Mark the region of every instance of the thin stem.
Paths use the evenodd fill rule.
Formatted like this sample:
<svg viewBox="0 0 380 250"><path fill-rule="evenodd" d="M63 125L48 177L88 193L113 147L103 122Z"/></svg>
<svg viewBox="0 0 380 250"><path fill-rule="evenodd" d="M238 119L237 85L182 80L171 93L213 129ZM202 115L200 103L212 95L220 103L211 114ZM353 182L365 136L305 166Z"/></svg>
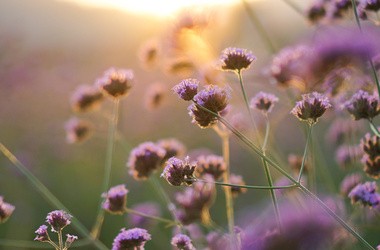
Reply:
<svg viewBox="0 0 380 250"><path fill-rule="evenodd" d="M309 144L310 138L311 138L313 125L309 125L307 130L308 130L306 142L305 149L304 147L304 152L303 156L300 170L299 175L297 181L299 183L302 177L302 175L305 165L307 154L307 152Z"/></svg>
<svg viewBox="0 0 380 250"><path fill-rule="evenodd" d="M108 138L106 156L104 170L104 174L102 186L102 192L104 193L108 191L112 167L112 161L114 149L115 140L115 136L117 131L118 116L119 110L118 112L120 100L116 99L113 103L113 107L112 116L109 121L108 132ZM102 208L101 204L102 200L101 199L98 209L96 220L91 232L93 238L98 238L99 236L104 219L105 212Z"/></svg>
<svg viewBox="0 0 380 250"><path fill-rule="evenodd" d="M63 248L62 232L62 230L59 230L58 235L59 249L60 250L64 249Z"/></svg>
<svg viewBox="0 0 380 250"><path fill-rule="evenodd" d="M304 12L303 11L300 7L296 5L292 2L288 0L284 0L284 2L288 4L288 7L289 5L292 9L303 17L304 16Z"/></svg>
<svg viewBox="0 0 380 250"><path fill-rule="evenodd" d="M0 150L12 163L27 179L32 185L42 196L49 203L54 207L59 209L64 210L70 214L72 214L56 197L52 194L44 184L25 167L6 147L0 142ZM92 238L89 232L83 224L74 216L71 220L74 227L83 235L87 238L93 241L94 245L99 249L104 250L108 249L103 243L96 239Z"/></svg>
<svg viewBox="0 0 380 250"><path fill-rule="evenodd" d="M380 84L378 76L376 70L372 61L372 58L368 58L369 63L372 71L377 88L378 92L379 97L380 95ZM359 29L362 34L364 33L361 25L359 17L357 11L355 0L351 0L351 2L355 17L356 21L357 24Z"/></svg>
<svg viewBox="0 0 380 250"><path fill-rule="evenodd" d="M166 223L168 223L170 225L175 225L178 223L172 220L168 219L167 219L160 217L152 215L151 215L134 210L133 209L125 208L125 212L128 213L137 215L151 219Z"/></svg>
<svg viewBox="0 0 380 250"><path fill-rule="evenodd" d="M380 137L380 133L379 131L373 122L373 120L369 120L370 127L372 131L376 136Z"/></svg>
<svg viewBox="0 0 380 250"><path fill-rule="evenodd" d="M246 0L241 0L248 16L252 23L256 28L261 35L261 36L264 40L265 43L270 51L270 52L274 53L276 50L276 49L266 30L259 20L256 16L250 5L248 4Z"/></svg>
<svg viewBox="0 0 380 250"><path fill-rule="evenodd" d="M297 187L297 185L295 184L288 185L282 186L261 186L243 185L233 184L221 182L214 181L212 182L201 179L186 179L186 181L202 182L206 183L217 184L215 185L234 187L239 188L256 189L260 190L279 189L287 189Z"/></svg>

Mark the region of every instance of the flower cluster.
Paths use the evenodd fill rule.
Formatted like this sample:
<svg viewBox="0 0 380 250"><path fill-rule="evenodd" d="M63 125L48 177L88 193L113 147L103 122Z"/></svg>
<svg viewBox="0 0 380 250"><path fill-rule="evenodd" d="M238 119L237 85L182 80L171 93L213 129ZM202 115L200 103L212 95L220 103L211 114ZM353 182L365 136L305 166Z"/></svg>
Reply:
<svg viewBox="0 0 380 250"><path fill-rule="evenodd" d="M251 64L256 58L251 52L245 49L229 47L222 51L222 54L220 59L222 63L221 69L222 68L223 70L230 71L239 72L244 69L248 69Z"/></svg>
<svg viewBox="0 0 380 250"><path fill-rule="evenodd" d="M102 205L102 208L112 214L122 214L125 212L126 202L127 193L129 192L125 187L125 185L119 185L111 188L110 189L107 193L102 194L102 197L106 199L105 200Z"/></svg>
<svg viewBox="0 0 380 250"><path fill-rule="evenodd" d="M104 72L103 76L96 80L96 85L107 95L115 99L126 96L129 92L132 86L132 82L134 77L133 72L130 70L111 68Z"/></svg>
<svg viewBox="0 0 380 250"><path fill-rule="evenodd" d="M9 218L12 214L15 209L16 208L12 205L4 201L3 197L1 195L0 197L0 224L3 223L9 219Z"/></svg>
<svg viewBox="0 0 380 250"><path fill-rule="evenodd" d="M219 180L226 171L227 168L225 163L223 157L215 155L202 155L198 157L197 158L197 166L196 170L197 176L198 176L202 177L203 175L208 174L213 176L214 180Z"/></svg>
<svg viewBox="0 0 380 250"><path fill-rule="evenodd" d="M252 98L250 106L252 109L256 109L260 111L265 114L269 113L271 112L273 108L275 103L279 101L279 100L275 95L268 93L266 93L261 91L253 98Z"/></svg>
<svg viewBox="0 0 380 250"><path fill-rule="evenodd" d="M367 206L372 207L377 206L380 202L380 195L377 191L377 187L376 182L364 182L366 183L356 185L350 192L348 196L351 200L353 204L358 202L364 206Z"/></svg>
<svg viewBox="0 0 380 250"><path fill-rule="evenodd" d="M195 250L195 248L192 243L191 239L186 235L182 234L178 234L172 237L171 244L176 248L174 249L181 250Z"/></svg>
<svg viewBox="0 0 380 250"><path fill-rule="evenodd" d="M161 175L161 177L165 178L168 182L170 184L174 186L179 186L183 184L190 185L192 184L193 175L196 168L196 164L192 163L189 162L189 157L186 157L184 161L181 160L175 157L171 157L166 163L166 167Z"/></svg>
<svg viewBox="0 0 380 250"><path fill-rule="evenodd" d="M76 117L74 117L67 121L65 125L66 135L66 141L71 144L74 143L78 143L83 142L88 139L91 135L93 126L90 122Z"/></svg>
<svg viewBox="0 0 380 250"><path fill-rule="evenodd" d="M350 100L345 103L344 105L347 110L352 116L355 120L364 119L372 120L372 119L380 113L380 105L378 97L374 95L370 95L367 91L359 90L359 92L355 93Z"/></svg>
<svg viewBox="0 0 380 250"><path fill-rule="evenodd" d="M368 132L363 139L361 141L361 147L364 153L363 158L362 156L362 161L364 164L364 172L369 176L373 178L378 179L380 176L380 137L376 136L377 135L371 136Z"/></svg>
<svg viewBox="0 0 380 250"><path fill-rule="evenodd" d="M148 232L147 230L139 228L134 228L126 230L127 229L123 228L113 241L112 250L123 250L130 249L143 250L146 242L150 240L151 240L151 236Z"/></svg>
<svg viewBox="0 0 380 250"><path fill-rule="evenodd" d="M85 112L93 110L97 108L101 103L103 99L103 95L101 91L96 86L90 85L80 85L72 95L71 98L71 104L74 111L79 112Z"/></svg>

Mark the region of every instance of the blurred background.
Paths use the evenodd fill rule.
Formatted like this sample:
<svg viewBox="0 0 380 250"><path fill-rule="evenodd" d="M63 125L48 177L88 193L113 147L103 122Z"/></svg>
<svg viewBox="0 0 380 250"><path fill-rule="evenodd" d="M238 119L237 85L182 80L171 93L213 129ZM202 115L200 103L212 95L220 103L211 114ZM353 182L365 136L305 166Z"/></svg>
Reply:
<svg viewBox="0 0 380 250"><path fill-rule="evenodd" d="M75 217L90 229L95 219L101 193L107 138L107 117L111 110L111 103L106 100L98 111L78 115L73 112L69 99L80 84L92 84L107 68L114 67L132 69L135 75L134 85L129 96L122 100L118 127L124 139L122 144L116 142L111 181L111 185L125 184L130 191L128 195L128 206L146 201L154 201L160 204L163 217L170 217L164 202L160 200L149 183L136 181L127 174L126 163L130 150L142 142L174 137L184 143L189 152L202 148L221 155L220 140L212 129L201 129L192 123L187 110L188 103L178 99L171 91L172 87L186 77L197 77L204 83L209 79L218 79L217 84L229 84L233 91L232 103L235 111L245 112L236 76L232 73L217 72L211 67L194 73L186 63L188 58L204 64L214 65L223 49L230 46L250 49L257 58L256 63L244 75L250 97L259 90L270 91L280 96L280 103L271 115L273 119L271 147L278 149L279 162L285 162L289 153L302 154L305 141L302 124L289 115L292 105L286 98L286 92L275 87L267 72L274 53L284 47L306 39L316 30L296 9L304 10L309 1L292 0L290 5L281 0L266 1L262 0L246 1L262 27L253 24L242 1L235 0L195 5L180 5L181 1L127 1L33 0L0 0L0 140L68 207ZM35 230L44 222L46 214L55 209L46 202L4 156L0 156L0 195L4 196L6 201L17 207L11 219L0 227L0 239L33 240ZM232 172L242 175L248 185L265 185L266 181L258 158L251 153L233 137L231 148L231 162ZM81 144L70 144L66 142L65 122L76 115L89 120L94 124L93 136ZM235 200L237 222L249 209L263 207L270 203L267 191L249 191ZM120 229L129 226L124 217L107 215L100 238L109 248ZM167 249L171 231L159 224L150 230L153 239L145 249ZM217 209L224 206L224 196L219 189L220 194L211 210L212 217L219 225L226 226L225 209ZM144 49L158 41L160 45L160 56L153 68L144 61ZM329 160L328 164L332 178L342 179L330 147L322 144L324 148L321 152ZM180 46L188 48L183 67L173 64L175 50ZM160 86L161 101L157 104L150 100L153 85ZM177 35L178 30L185 25L191 25L191 32ZM326 126L322 124L316 129L323 135L317 138L322 141ZM162 182L170 194L183 188L174 188ZM333 182L325 191L336 191L338 184ZM75 234L75 230L71 227L65 231ZM94 249L89 245L78 249ZM180 45L176 44L179 35L181 40ZM266 35L273 45L267 43Z"/></svg>

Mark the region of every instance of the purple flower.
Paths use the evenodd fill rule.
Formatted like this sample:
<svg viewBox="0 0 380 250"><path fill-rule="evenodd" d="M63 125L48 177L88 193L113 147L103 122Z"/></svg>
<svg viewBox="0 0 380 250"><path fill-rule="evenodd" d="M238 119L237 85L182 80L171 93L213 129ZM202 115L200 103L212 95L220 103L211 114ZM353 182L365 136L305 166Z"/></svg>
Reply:
<svg viewBox="0 0 380 250"><path fill-rule="evenodd" d="M362 180L363 179L361 175L358 173L352 173L354 174L347 175L342 181L340 187L340 191L343 196L347 196L353 188L359 184Z"/></svg>
<svg viewBox="0 0 380 250"><path fill-rule="evenodd" d="M145 202L147 203L142 203L135 205L130 209L132 209L151 216L160 216L160 210L158 205L154 203L150 202ZM142 216L135 214L129 213L129 218L130 224L136 227L145 228L152 226L152 225L155 221L155 220Z"/></svg>
<svg viewBox="0 0 380 250"><path fill-rule="evenodd" d="M197 106L199 105L217 114L222 111L227 107L228 103L230 97L229 90L225 88L223 89L217 86L213 85L208 85L205 89L201 91L196 95L194 97L195 104L190 105L188 109L189 110L189 114L193 119L193 123L197 124L202 128L206 128L211 126L215 124L217 120L217 117L209 112Z"/></svg>
<svg viewBox="0 0 380 250"><path fill-rule="evenodd" d="M234 174L231 174L230 177L230 183L236 185L245 185L245 183L242 176ZM238 195L246 192L247 190L246 188L238 187L224 187L227 188L231 188L231 192L233 196L233 197L237 197Z"/></svg>
<svg viewBox="0 0 380 250"><path fill-rule="evenodd" d="M102 194L102 198L103 197L107 199L103 202L102 207L104 209L112 214L122 214L125 212L126 202L126 198L128 191L125 187L125 185L120 185L110 188L110 190L106 193Z"/></svg>
<svg viewBox="0 0 380 250"><path fill-rule="evenodd" d="M74 117L65 123L66 137L66 141L71 144L75 143L79 143L84 141L88 139L91 135L93 126L90 122Z"/></svg>
<svg viewBox="0 0 380 250"><path fill-rule="evenodd" d="M163 148L166 152L166 153L162 161L162 165L163 164L170 158L175 156L176 157L180 157L184 156L186 149L185 145L181 142L178 140L174 138L168 138L166 139L162 139L158 141L157 141L156 145Z"/></svg>
<svg viewBox="0 0 380 250"><path fill-rule="evenodd" d="M3 223L9 219L9 218L12 214L15 209L16 208L12 205L8 203L4 202L3 198L4 197L0 196L0 224Z"/></svg>
<svg viewBox="0 0 380 250"><path fill-rule="evenodd" d="M248 69L250 65L256 58L251 52L245 49L229 47L223 50L222 54L220 59L222 63L222 66L221 66L223 70L240 72L240 71L244 69Z"/></svg>
<svg viewBox="0 0 380 250"><path fill-rule="evenodd" d="M176 249L181 250L195 250L195 248L192 243L191 239L186 235L182 234L177 234L172 238L171 242L171 246L172 244Z"/></svg>
<svg viewBox="0 0 380 250"><path fill-rule="evenodd" d="M101 78L97 79L95 84L101 89L104 93L113 98L119 98L127 95L132 87L132 83L134 76L132 70L119 69L113 68L109 68L111 69L106 70Z"/></svg>
<svg viewBox="0 0 380 250"><path fill-rule="evenodd" d="M175 157L171 157L166 163L166 167L160 177L164 177L168 182L170 184L174 186L179 186L183 184L190 185L194 182L186 179L191 179L195 178L193 176L196 166L195 164L189 162L189 157L186 157L184 161L181 160Z"/></svg>
<svg viewBox="0 0 380 250"><path fill-rule="evenodd" d="M166 97L166 91L165 86L161 83L154 83L149 86L146 91L144 99L145 101L145 106L147 110L151 111L156 109L163 105L164 102Z"/></svg>
<svg viewBox="0 0 380 250"><path fill-rule="evenodd" d="M47 214L46 221L51 227L51 230L58 233L59 232L65 227L71 223L71 220L72 216L64 211L62 210L55 210Z"/></svg>
<svg viewBox="0 0 380 250"><path fill-rule="evenodd" d="M348 196L351 200L352 203L356 203L358 202L362 204L364 206L368 206L372 207L378 205L380 201L380 194L377 193L377 187L376 182L366 182L363 184L359 184L352 189L348 195Z"/></svg>
<svg viewBox="0 0 380 250"><path fill-rule="evenodd" d="M78 237L74 235L66 234L66 238L67 236L65 244L66 245L66 249L68 249L74 241L78 239Z"/></svg>
<svg viewBox="0 0 380 250"><path fill-rule="evenodd" d="M346 145L342 145L338 147L336 151L335 156L337 162L343 169L350 165L352 165L362 154L360 147L356 146Z"/></svg>
<svg viewBox="0 0 380 250"><path fill-rule="evenodd" d="M144 180L148 178L154 171L158 169L161 163L163 158L165 157L166 151L162 148L151 142L146 142L139 145L131 151L128 161L127 165L129 168L129 173L137 180Z"/></svg>
<svg viewBox="0 0 380 250"><path fill-rule="evenodd" d="M226 165L224 161L223 157L215 155L210 155L204 156L206 155L202 155L197 158L197 166L196 170L197 176L201 177L206 174L209 174L213 176L214 180L219 180L226 171Z"/></svg>
<svg viewBox="0 0 380 250"><path fill-rule="evenodd" d="M187 78L189 79L182 80L180 83L173 87L173 91L178 94L178 96L182 99L186 101L189 101L193 99L193 98L198 92L199 81L197 79Z"/></svg>
<svg viewBox="0 0 380 250"><path fill-rule="evenodd" d="M270 113L272 110L275 103L279 101L279 100L275 95L268 93L267 93L260 91L255 97L251 99L250 107L253 109L255 109L259 110L265 114Z"/></svg>
<svg viewBox="0 0 380 250"><path fill-rule="evenodd" d="M311 125L315 124L318 120L318 118L322 116L325 112L327 109L331 107L331 105L328 99L328 98L321 94L316 92L314 92L310 94L306 94L302 95L302 101L297 101L296 106L292 109L291 113L295 116L302 121L306 121L307 122Z"/></svg>
<svg viewBox="0 0 380 250"><path fill-rule="evenodd" d="M151 240L151 236L146 229L136 228L126 230L123 228L120 233L116 236L113 242L112 249L113 250L143 250L144 246L147 241Z"/></svg>
<svg viewBox="0 0 380 250"><path fill-rule="evenodd" d="M48 227L46 225L42 225L34 232L38 235L33 239L36 241L45 242L50 240L47 229Z"/></svg>
<svg viewBox="0 0 380 250"><path fill-rule="evenodd" d="M380 0L359 0L359 6L357 7L363 8L363 9L372 11L377 12L379 9L380 11Z"/></svg>
<svg viewBox="0 0 380 250"><path fill-rule="evenodd" d="M79 112L85 112L90 111L95 109L100 106L102 99L103 101L103 95L100 91L96 86L84 85L80 85L71 96L71 105L74 111Z"/></svg>
<svg viewBox="0 0 380 250"><path fill-rule="evenodd" d="M335 119L329 128L326 138L329 142L337 145L342 144L345 140L347 138L351 138L351 136L353 136L362 129L362 127L360 123L356 122L351 119L345 119L337 118L339 119Z"/></svg>
<svg viewBox="0 0 380 250"><path fill-rule="evenodd" d="M352 116L355 120L364 119L372 120L372 119L380 113L380 109L379 100L375 95L371 95L367 92L362 90L359 90L358 92L353 95L351 99L344 104L344 106L347 110Z"/></svg>
<svg viewBox="0 0 380 250"><path fill-rule="evenodd" d="M362 158L362 162L364 165L364 170L368 176L377 179L380 177L380 137L376 136L377 135L371 136L368 132L362 140L360 145L363 151L364 151L364 155Z"/></svg>
<svg viewBox="0 0 380 250"><path fill-rule="evenodd" d="M316 23L322 19L326 16L326 7L323 0L320 0L313 2L311 6L307 9L306 14L308 18L312 23Z"/></svg>

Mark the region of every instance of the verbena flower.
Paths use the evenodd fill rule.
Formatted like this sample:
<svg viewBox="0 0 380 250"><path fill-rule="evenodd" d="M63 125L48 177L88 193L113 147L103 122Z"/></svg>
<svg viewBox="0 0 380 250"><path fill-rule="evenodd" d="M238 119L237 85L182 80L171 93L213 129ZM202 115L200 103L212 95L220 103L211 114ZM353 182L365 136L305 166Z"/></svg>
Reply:
<svg viewBox="0 0 380 250"><path fill-rule="evenodd" d="M42 225L34 232L37 234L35 238L33 239L36 241L44 242L49 241L48 228L46 225Z"/></svg>
<svg viewBox="0 0 380 250"><path fill-rule="evenodd" d="M367 92L362 90L359 90L358 92L353 95L351 99L344 104L344 106L347 110L352 116L355 120L364 119L372 120L372 119L380 113L380 107L379 100L375 95L371 95Z"/></svg>
<svg viewBox="0 0 380 250"><path fill-rule="evenodd" d="M311 125L315 124L318 120L325 112L327 109L331 107L331 105L328 99L328 98L321 94L316 92L312 92L314 93L306 94L302 95L302 101L297 101L296 106L292 109L291 113L295 116L302 121L306 121L307 122Z"/></svg>
<svg viewBox="0 0 380 250"><path fill-rule="evenodd" d="M77 112L85 112L93 110L97 108L101 103L103 99L103 95L101 91L96 86L86 85L80 85L71 96L71 105L73 110Z"/></svg>
<svg viewBox="0 0 380 250"><path fill-rule="evenodd" d="M236 185L245 185L245 183L242 176L234 174L231 174L230 177L230 183ZM247 190L246 188L238 187L234 186L236 187L223 187L226 188L230 188L232 193L233 197L237 197L240 194L242 194L246 192Z"/></svg>
<svg viewBox="0 0 380 250"><path fill-rule="evenodd" d="M250 104L250 108L259 110L265 114L269 113L271 112L273 108L275 103L279 101L279 100L275 95L268 93L267 93L260 91L260 92L256 94L256 96L252 98Z"/></svg>
<svg viewBox="0 0 380 250"><path fill-rule="evenodd" d="M127 193L129 192L125 187L125 185L121 184L123 185L118 185L111 188L110 188L108 192L101 195L105 198L105 200L102 205L102 208L112 214L123 214L125 211L126 205Z"/></svg>
<svg viewBox="0 0 380 250"><path fill-rule="evenodd" d="M155 203L151 202L144 202L146 203L142 203L132 206L131 209L132 209L151 216L160 216L160 210L159 206ZM134 227L145 228L151 227L156 221L150 218L149 218L135 214L129 213L128 216L130 224L134 226Z"/></svg>
<svg viewBox="0 0 380 250"><path fill-rule="evenodd" d="M202 155L198 157L197 158L197 166L196 170L197 176L201 177L206 174L208 174L212 175L215 180L219 180L223 175L226 171L227 168L225 163L223 157L215 155Z"/></svg>
<svg viewBox="0 0 380 250"><path fill-rule="evenodd" d="M229 47L230 48L223 49L222 54L220 59L222 63L222 66L221 66L223 70L232 71L236 71L236 72L240 71L244 69L248 69L251 64L256 58L251 52L245 49Z"/></svg>
<svg viewBox="0 0 380 250"><path fill-rule="evenodd" d="M166 164L164 163L170 158L175 156L176 157L183 157L186 151L186 148L184 144L177 139L173 138L165 138L167 139L162 139L158 141L157 141L156 145L163 148L166 152L164 157L162 160L162 164Z"/></svg>
<svg viewBox="0 0 380 250"><path fill-rule="evenodd" d="M366 182L362 184L359 184L352 189L348 195L349 198L351 199L352 203L359 203L363 205L363 206L367 206L372 207L378 205L380 202L380 194L377 193L377 187L376 182Z"/></svg>
<svg viewBox="0 0 380 250"><path fill-rule="evenodd" d="M209 112L197 106L197 104L217 114L222 111L227 107L228 103L230 97L229 90L225 88L223 89L217 86L213 85L208 85L205 89L201 91L193 97L195 104L190 105L188 109L189 110L189 114L193 119L193 123L195 123L202 128L206 128L214 125L217 121L217 117Z"/></svg>
<svg viewBox="0 0 380 250"><path fill-rule="evenodd" d="M144 100L145 106L147 110L154 110L162 106L165 101L166 95L166 90L162 83L155 83L150 85L146 91L144 98Z"/></svg>
<svg viewBox="0 0 380 250"><path fill-rule="evenodd" d="M359 0L359 8L362 8L366 10L377 12L379 9L380 11L380 0Z"/></svg>
<svg viewBox="0 0 380 250"><path fill-rule="evenodd" d="M126 230L127 229L123 228L113 241L112 250L143 250L144 246L147 241L151 240L151 236L148 232L147 230L139 228L134 228Z"/></svg>
<svg viewBox="0 0 380 250"><path fill-rule="evenodd" d="M65 244L66 245L66 249L68 249L75 240L78 240L78 237L74 235L66 234L66 238L67 236Z"/></svg>
<svg viewBox="0 0 380 250"><path fill-rule="evenodd" d="M65 123L66 137L66 141L71 144L84 142L86 140L90 137L92 133L93 125L88 121L74 117L73 117Z"/></svg>
<svg viewBox="0 0 380 250"><path fill-rule="evenodd" d="M361 138L361 142L360 145L364 153L364 155L362 158L362 162L364 165L364 172L369 176L373 178L378 179L380 176L380 137L376 136L377 135L371 136L368 132L362 140Z"/></svg>
<svg viewBox="0 0 380 250"><path fill-rule="evenodd" d="M151 174L159 168L163 158L165 157L166 151L162 148L151 142L146 142L139 145L131 151L127 164L129 168L129 173L137 180L144 180L148 178Z"/></svg>
<svg viewBox="0 0 380 250"><path fill-rule="evenodd" d="M350 138L360 131L361 131L362 127L360 123L356 122L351 119L347 119L337 118L339 119L334 119L333 123L330 126L328 131L326 135L326 140L327 140L331 143L338 145L343 144L346 138Z"/></svg>
<svg viewBox="0 0 380 250"><path fill-rule="evenodd" d="M177 234L172 238L171 243L171 245L175 247L175 249L180 250L195 250L195 248L192 243L191 239L186 235L182 234Z"/></svg>
<svg viewBox="0 0 380 250"><path fill-rule="evenodd" d="M340 167L342 167L344 169L351 165L355 163L357 159L359 159L362 155L362 151L361 153L360 147L356 146L348 145L342 145L338 147L335 154L335 158Z"/></svg>
<svg viewBox="0 0 380 250"><path fill-rule="evenodd" d="M65 227L70 224L71 224L71 220L72 216L64 211L62 210L55 210L47 214L46 221L51 227L51 230L58 233L59 232Z"/></svg>
<svg viewBox="0 0 380 250"><path fill-rule="evenodd" d="M326 7L323 0L317 0L319 1L314 1L308 8L306 12L306 15L310 22L313 23L317 23L321 20L326 16Z"/></svg>
<svg viewBox="0 0 380 250"><path fill-rule="evenodd" d="M184 161L181 160L175 157L171 157L166 163L165 169L161 175L161 177L165 178L168 182L170 184L174 186L179 186L183 184L189 185L193 184L191 183L193 182L186 179L194 179L193 175L196 168L196 164L192 163L189 162L189 157L186 157Z"/></svg>
<svg viewBox="0 0 380 250"><path fill-rule="evenodd" d="M342 181L340 187L340 192L343 196L347 196L353 188L359 184L363 179L363 177L358 173L352 173L354 174L347 175Z"/></svg>
<svg viewBox="0 0 380 250"><path fill-rule="evenodd" d="M129 92L132 86L132 82L134 77L132 70L119 69L113 68L109 68L111 69L106 70L101 78L97 79L95 84L107 95L113 98L118 98L126 96Z"/></svg>
<svg viewBox="0 0 380 250"><path fill-rule="evenodd" d="M189 101L193 99L194 97L198 92L199 81L197 79L187 78L189 79L182 80L180 83L173 87L173 91L182 99L186 101Z"/></svg>
<svg viewBox="0 0 380 250"><path fill-rule="evenodd" d="M150 41L145 42L140 48L138 52L138 57L141 63L144 67L146 69L150 69L157 65L160 53L160 47L157 41L153 40L148 40Z"/></svg>
<svg viewBox="0 0 380 250"><path fill-rule="evenodd" d="M166 65L166 71L169 75L170 74L183 77L187 77L192 76L196 69L196 66L194 62L191 58L184 56L177 56L177 57L167 60Z"/></svg>
<svg viewBox="0 0 380 250"><path fill-rule="evenodd" d="M3 197L1 195L0 197L0 224L6 222L12 214L15 209L16 208L12 205L4 201Z"/></svg>

